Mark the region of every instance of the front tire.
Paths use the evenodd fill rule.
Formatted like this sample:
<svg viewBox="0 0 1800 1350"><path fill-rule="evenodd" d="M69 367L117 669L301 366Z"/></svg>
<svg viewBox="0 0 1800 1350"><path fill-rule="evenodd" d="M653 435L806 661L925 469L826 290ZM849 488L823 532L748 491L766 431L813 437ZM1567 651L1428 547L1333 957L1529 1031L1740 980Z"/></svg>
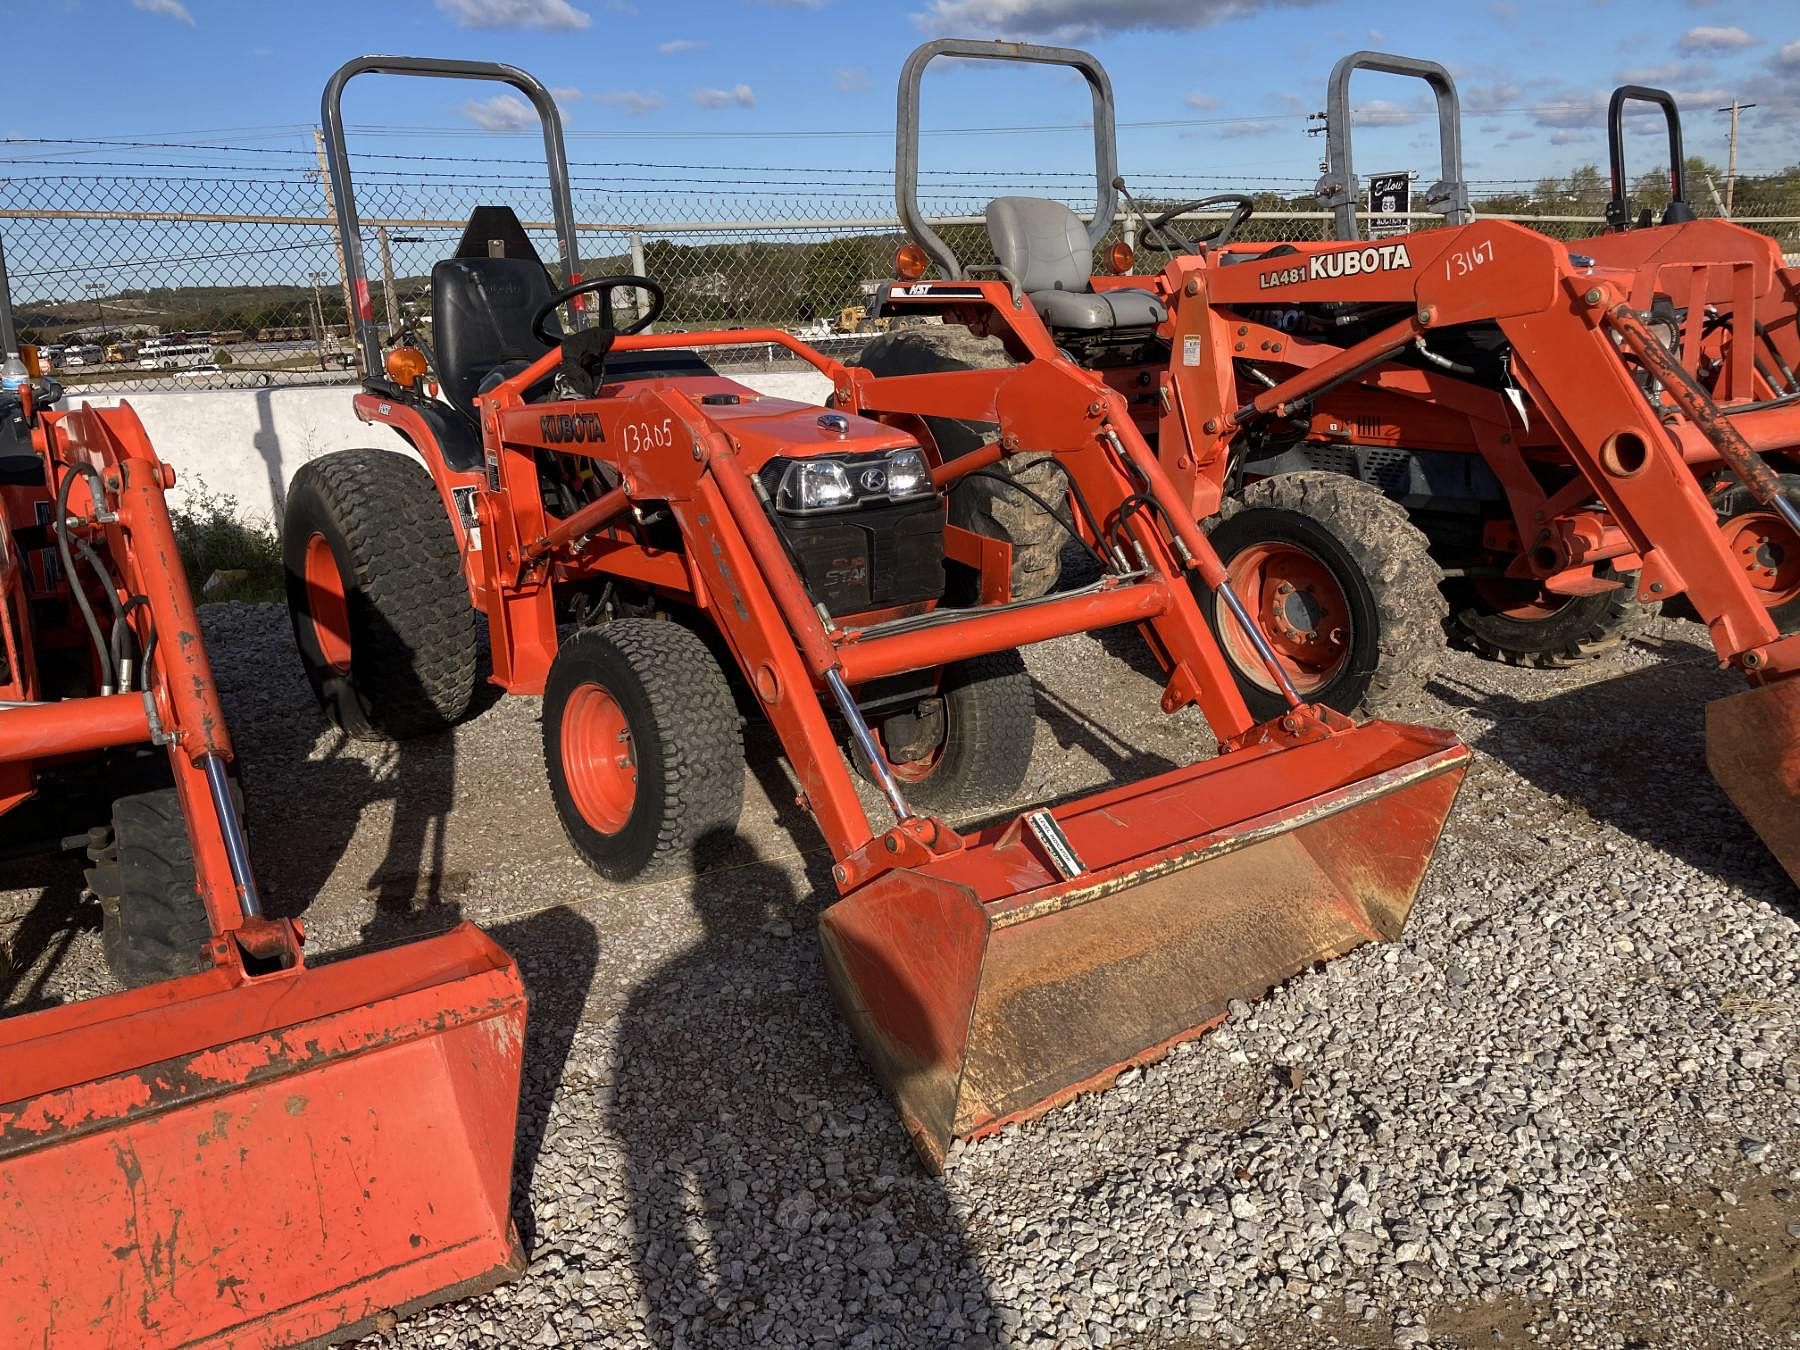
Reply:
<svg viewBox="0 0 1800 1350"><path fill-rule="evenodd" d="M177 790L169 788L121 797L113 805L111 838L89 849L90 866L85 873L87 885L102 905L102 954L116 981L130 989L204 970L210 964L206 949L211 938L209 917L196 888L196 868L185 817Z"/></svg>
<svg viewBox="0 0 1800 1350"><path fill-rule="evenodd" d="M1660 607L1657 603L1645 604L1637 599L1638 574L1604 571L1622 583L1617 589L1581 596L1551 596L1534 583L1514 584L1510 594L1504 581L1486 583L1483 589L1465 588L1466 600L1455 611L1455 626L1479 654L1513 665L1552 669L1576 665L1614 650L1638 632Z"/></svg>
<svg viewBox="0 0 1800 1350"><path fill-rule="evenodd" d="M1013 799L1021 789L1029 767L1036 724L1035 688L1021 656L1015 649L970 658L944 667L938 696L912 712L888 717L874 729L904 794L913 807L934 814L960 812ZM936 732L902 751L902 735L916 743L922 723ZM858 753L858 768L868 773Z"/></svg>
<svg viewBox="0 0 1800 1350"><path fill-rule="evenodd" d="M475 618L462 572L455 534L428 470L409 457L388 450L360 449L331 453L303 464L292 482L284 515L283 549L287 596L296 641L309 682L327 715L346 735L359 740L399 740L444 730L466 716L474 694L477 648Z"/></svg>
<svg viewBox="0 0 1800 1350"><path fill-rule="evenodd" d="M1329 472L1302 471L1259 480L1225 502L1208 534L1241 601L1274 647L1302 699L1348 713L1384 715L1408 708L1441 661L1447 605L1439 588L1440 570L1430 555L1427 540L1401 507L1367 484ZM1252 715L1262 721L1286 711L1286 700L1222 600L1196 582L1197 597Z"/></svg>
<svg viewBox="0 0 1800 1350"><path fill-rule="evenodd" d="M593 870L613 881L645 880L673 872L706 833L735 829L743 798L744 762L740 722L732 693L716 660L700 637L671 621L626 618L583 631L561 647L550 669L543 702L543 750L554 807L571 844Z"/></svg>
<svg viewBox="0 0 1800 1350"><path fill-rule="evenodd" d="M1734 561L1741 565L1781 634L1800 632L1800 543L1784 520L1755 499L1748 489L1735 482L1712 500ZM1785 473L1777 475L1784 497L1800 508L1800 474Z"/></svg>

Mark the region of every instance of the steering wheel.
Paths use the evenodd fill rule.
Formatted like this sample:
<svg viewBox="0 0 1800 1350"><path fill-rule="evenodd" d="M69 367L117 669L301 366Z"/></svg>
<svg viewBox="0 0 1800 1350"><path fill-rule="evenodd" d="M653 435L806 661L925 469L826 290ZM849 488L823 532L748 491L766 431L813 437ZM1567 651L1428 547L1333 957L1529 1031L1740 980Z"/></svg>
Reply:
<svg viewBox="0 0 1800 1350"><path fill-rule="evenodd" d="M613 274L585 280L556 292L536 310L531 321L531 332L547 347L559 345L561 338L546 331L544 324L558 307L579 296L592 293L601 296L599 328L612 328L613 307L611 301L612 293L620 289L646 290L651 296L649 311L621 331L625 334L635 334L643 331L659 317L665 308L665 294L658 284L647 277L629 274Z"/></svg>
<svg viewBox="0 0 1800 1350"><path fill-rule="evenodd" d="M1226 193L1180 204L1145 222L1145 247L1151 251L1197 254L1205 247L1223 248L1256 211L1254 201L1246 195ZM1235 202L1235 208L1227 219L1214 230L1206 234L1191 238L1176 229L1172 223L1176 217L1205 207Z"/></svg>

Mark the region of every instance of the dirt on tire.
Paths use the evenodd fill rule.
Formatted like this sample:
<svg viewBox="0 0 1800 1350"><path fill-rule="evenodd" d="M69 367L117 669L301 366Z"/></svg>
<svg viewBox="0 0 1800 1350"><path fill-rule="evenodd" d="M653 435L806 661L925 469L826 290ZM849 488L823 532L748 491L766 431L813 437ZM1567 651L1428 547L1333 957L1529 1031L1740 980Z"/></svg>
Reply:
<svg viewBox="0 0 1800 1350"><path fill-rule="evenodd" d="M1307 470L1261 479L1224 501L1219 514L1204 523L1209 536L1231 540L1241 532L1230 523L1248 521L1252 512L1288 513L1325 528L1343 554L1333 572L1345 567L1367 586L1365 600L1375 619L1364 661L1348 678L1335 678L1318 692L1317 699L1342 712L1377 716L1400 713L1416 705L1425 683L1441 666L1448 606L1439 585L1440 570L1431 556L1426 536L1413 524L1405 509L1369 485L1326 471ZM1285 706L1277 696L1239 681L1254 715L1274 716ZM1212 604L1202 603L1217 632L1217 615Z"/></svg>

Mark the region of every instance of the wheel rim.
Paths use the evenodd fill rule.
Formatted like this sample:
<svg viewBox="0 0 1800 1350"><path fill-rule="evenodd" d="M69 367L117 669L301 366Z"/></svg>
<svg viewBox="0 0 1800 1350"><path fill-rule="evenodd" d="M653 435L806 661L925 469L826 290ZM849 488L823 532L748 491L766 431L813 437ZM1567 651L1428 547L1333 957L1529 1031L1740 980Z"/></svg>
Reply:
<svg viewBox="0 0 1800 1350"><path fill-rule="evenodd" d="M1522 622L1538 622L1554 617L1570 604L1574 597L1552 594L1536 581L1486 577L1472 578L1472 586L1480 603L1496 615Z"/></svg>
<svg viewBox="0 0 1800 1350"><path fill-rule="evenodd" d="M1733 557L1766 607L1774 608L1800 597L1800 541L1784 520L1771 512L1756 511L1735 516L1723 524L1722 529Z"/></svg>
<svg viewBox="0 0 1800 1350"><path fill-rule="evenodd" d="M573 804L589 826L603 834L617 834L629 820L636 797L638 774L633 741L625 713L613 696L596 683L579 685L568 700L563 713L560 738L562 768Z"/></svg>
<svg viewBox="0 0 1800 1350"><path fill-rule="evenodd" d="M1354 638L1347 596L1329 568L1313 554L1297 545L1274 541L1252 544L1233 557L1227 567L1228 581L1272 647L1298 693L1314 692L1334 679L1348 657ZM1247 679L1269 692L1279 691L1253 644L1236 622L1220 623L1227 655Z"/></svg>
<svg viewBox="0 0 1800 1350"><path fill-rule="evenodd" d="M340 676L350 674L352 661L352 647L344 582L328 540L321 533L314 533L307 541L304 562L304 578L308 611L316 644L324 664Z"/></svg>

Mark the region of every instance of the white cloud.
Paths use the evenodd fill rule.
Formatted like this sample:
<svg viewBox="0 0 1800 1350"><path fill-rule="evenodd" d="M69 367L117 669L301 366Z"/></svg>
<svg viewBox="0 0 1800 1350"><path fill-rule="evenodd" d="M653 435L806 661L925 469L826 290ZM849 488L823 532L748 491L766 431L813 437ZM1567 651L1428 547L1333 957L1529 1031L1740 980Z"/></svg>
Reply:
<svg viewBox="0 0 1800 1350"><path fill-rule="evenodd" d="M834 89L840 93L851 93L864 91L871 87L871 80L865 68L858 67L836 67L833 73Z"/></svg>
<svg viewBox="0 0 1800 1350"><path fill-rule="evenodd" d="M1619 82L1656 86L1668 86L1684 78L1704 78L1711 74L1711 68L1707 63L1698 61L1680 62L1671 61L1660 65L1629 69L1618 72Z"/></svg>
<svg viewBox="0 0 1800 1350"><path fill-rule="evenodd" d="M1519 106L1524 97L1524 91L1520 85L1506 80L1499 80L1486 83L1473 83L1464 86L1461 93L1461 103L1465 112L1472 116L1488 115L1500 110Z"/></svg>
<svg viewBox="0 0 1800 1350"><path fill-rule="evenodd" d="M729 89L713 88L696 88L690 92L691 101L702 108L718 108L730 106L749 107L754 106L755 100L753 90L748 84L738 83Z"/></svg>
<svg viewBox="0 0 1800 1350"><path fill-rule="evenodd" d="M642 115L664 106L665 98L658 90L642 91L631 89L620 89L596 93L590 96L592 101L604 105L618 108L630 115Z"/></svg>
<svg viewBox="0 0 1800 1350"><path fill-rule="evenodd" d="M704 44L694 40L683 38L677 38L658 44L656 49L659 54L666 56L671 56L684 54L700 49Z"/></svg>
<svg viewBox="0 0 1800 1350"><path fill-rule="evenodd" d="M1186 100L1187 106L1197 110L1213 110L1219 106L1218 98L1202 93L1195 92L1189 95Z"/></svg>
<svg viewBox="0 0 1800 1350"><path fill-rule="evenodd" d="M1704 51L1725 51L1742 49L1758 45L1762 40L1735 26L1699 26L1690 29L1685 33L1678 44L1681 51L1689 53Z"/></svg>
<svg viewBox="0 0 1800 1350"><path fill-rule="evenodd" d="M1277 123L1266 120L1247 119L1228 123L1220 127L1217 134L1222 137L1232 139L1268 135L1277 129Z"/></svg>
<svg viewBox="0 0 1800 1350"><path fill-rule="evenodd" d="M462 110L465 116L483 130L499 133L518 132L536 127L538 123L537 113L526 101L511 93L502 93L485 100L470 100L464 104Z"/></svg>
<svg viewBox="0 0 1800 1350"><path fill-rule="evenodd" d="M1776 61L1779 66L1786 69L1800 70L1800 40L1786 44L1780 48Z"/></svg>
<svg viewBox="0 0 1800 1350"><path fill-rule="evenodd" d="M575 8L566 0L436 0L437 8L459 27L473 29L516 28L571 31L585 30L590 26L591 16L585 11Z"/></svg>
<svg viewBox="0 0 1800 1350"><path fill-rule="evenodd" d="M1352 119L1355 124L1367 126L1396 126L1409 125L1420 119L1420 110L1384 100L1374 99L1352 108Z"/></svg>
<svg viewBox="0 0 1800 1350"><path fill-rule="evenodd" d="M177 0L131 0L133 7L145 12L170 18L191 27L196 26L195 21L189 11Z"/></svg>
<svg viewBox="0 0 1800 1350"><path fill-rule="evenodd" d="M1059 40L1088 40L1108 32L1139 30L1177 31L1204 27L1276 8L1316 4L1322 0L930 0L929 8L911 15L916 26L929 33L994 33L1010 37L1041 37Z"/></svg>

